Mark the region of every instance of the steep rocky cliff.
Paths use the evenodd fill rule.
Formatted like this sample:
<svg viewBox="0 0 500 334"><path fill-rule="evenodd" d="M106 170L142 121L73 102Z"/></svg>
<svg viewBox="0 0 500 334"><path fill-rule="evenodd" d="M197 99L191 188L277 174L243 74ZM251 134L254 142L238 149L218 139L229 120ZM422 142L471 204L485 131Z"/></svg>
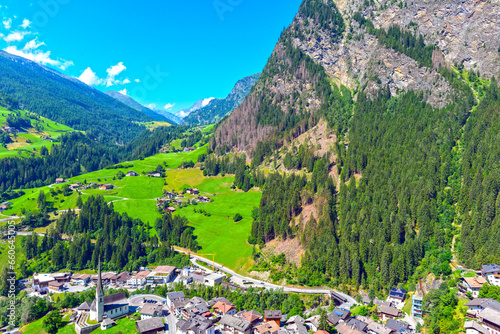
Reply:
<svg viewBox="0 0 500 334"><path fill-rule="evenodd" d="M277 135L281 141L286 135L299 136L325 114L317 112L325 108L326 96L323 88L318 88L318 72L323 70L332 85L346 86L354 93L363 91L371 95L383 87L389 87L391 94L396 96L405 91L413 91L423 94L425 100L435 107L442 108L452 100L452 90L448 81L439 72L438 67L462 66L467 70L473 70L488 79L500 72L500 0L396 1L348 0L305 0L292 23L284 32L270 58L256 87L243 103L217 130L213 146L252 152L261 140ZM423 66L421 61L395 49L382 41L354 17L357 16L370 21L375 30L385 31L394 26L419 38L423 37L426 47L434 48L431 66ZM280 123L262 122L263 116L270 107L277 114L284 113L288 124L292 112L298 120L294 130L282 132L291 126ZM291 60L291 53L303 55L302 62ZM322 68L312 71L310 61ZM286 50L285 45L291 45L293 50ZM285 63L287 71L280 71Z"/></svg>

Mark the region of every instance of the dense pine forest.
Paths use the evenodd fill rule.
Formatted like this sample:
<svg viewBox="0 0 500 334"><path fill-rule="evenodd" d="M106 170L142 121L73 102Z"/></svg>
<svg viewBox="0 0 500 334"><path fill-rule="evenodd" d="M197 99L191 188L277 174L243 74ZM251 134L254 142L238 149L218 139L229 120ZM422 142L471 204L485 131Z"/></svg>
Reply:
<svg viewBox="0 0 500 334"><path fill-rule="evenodd" d="M17 189L34 188L53 183L57 177L70 178L81 174L106 168L121 161L141 159L158 153L163 146L176 139L184 137L185 127L159 127L153 131L145 130L132 142L125 146L111 146L102 144L81 133L74 133L63 135L59 140L61 145L54 145L49 149L41 146L40 155L27 158L16 157L0 159L0 194L6 192ZM200 135L199 131L188 136L184 143L192 145L200 140Z"/></svg>
<svg viewBox="0 0 500 334"><path fill-rule="evenodd" d="M89 269L96 268L99 257L106 263L107 270L136 270L141 266L145 266L149 263L168 264L179 266L187 264L188 259L171 250L171 245L175 245L196 250L196 243L193 239L192 230L187 227L187 221L180 217L173 217L169 214L165 214L156 224L159 238L151 232L153 227L149 226L138 219L132 219L125 214L120 214L115 211L112 204L108 205L102 196L91 197L82 203L78 215L71 210L61 215L58 219L55 227L42 237L33 234L23 239L24 247L28 262L22 265L22 274L26 276L34 272L54 272L64 268L75 270ZM72 238L71 243L61 239L62 233Z"/></svg>

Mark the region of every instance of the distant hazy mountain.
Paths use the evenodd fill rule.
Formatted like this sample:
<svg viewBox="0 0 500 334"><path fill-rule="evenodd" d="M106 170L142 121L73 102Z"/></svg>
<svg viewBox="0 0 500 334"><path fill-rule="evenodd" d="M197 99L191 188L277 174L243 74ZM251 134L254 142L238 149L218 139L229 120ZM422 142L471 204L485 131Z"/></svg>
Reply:
<svg viewBox="0 0 500 334"><path fill-rule="evenodd" d="M260 73L258 73L244 78L238 81L228 96L224 99L210 99L201 100L196 103L203 101L207 104L193 111L186 117L182 121L183 124L210 124L218 121L228 114L229 114L241 104L245 98L250 92L252 88L260 77ZM205 102L209 100L208 103Z"/></svg>
<svg viewBox="0 0 500 334"><path fill-rule="evenodd" d="M152 110L156 113L165 117L170 123L175 124L180 124L182 120L182 119L171 113L165 110L154 109L150 109Z"/></svg>
<svg viewBox="0 0 500 334"><path fill-rule="evenodd" d="M201 99L199 100L192 106L190 108L184 109L176 113L176 116L182 119L186 117L192 113L198 110L207 106L214 99L212 96L211 98Z"/></svg>
<svg viewBox="0 0 500 334"><path fill-rule="evenodd" d="M171 121L164 116L159 114L153 110L144 106L136 101L132 98L119 92L115 91L107 91L104 93L116 99L124 104L149 116L157 121Z"/></svg>
<svg viewBox="0 0 500 334"><path fill-rule="evenodd" d="M26 109L58 122L69 126L75 129L84 131L99 141L110 143L121 143L130 141L145 128L133 122L152 121L151 117L144 114L77 80L50 68L38 64L32 61L0 51L0 91L18 101Z"/></svg>

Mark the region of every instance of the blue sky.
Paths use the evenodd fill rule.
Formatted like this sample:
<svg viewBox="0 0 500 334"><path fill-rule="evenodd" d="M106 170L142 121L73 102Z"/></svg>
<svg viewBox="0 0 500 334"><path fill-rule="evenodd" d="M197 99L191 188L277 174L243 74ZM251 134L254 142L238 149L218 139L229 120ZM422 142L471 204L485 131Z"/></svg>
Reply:
<svg viewBox="0 0 500 334"><path fill-rule="evenodd" d="M101 90L114 90L123 91L143 104L151 104L160 109L171 107L169 111L174 112L190 106L199 99L211 97L224 98L239 79L261 71L270 55L283 28L290 24L302 0L199 0L189 1L149 0L145 1L129 0L116 1L98 0L2 0L0 11L0 49L23 56L58 69L68 75L77 77Z"/></svg>

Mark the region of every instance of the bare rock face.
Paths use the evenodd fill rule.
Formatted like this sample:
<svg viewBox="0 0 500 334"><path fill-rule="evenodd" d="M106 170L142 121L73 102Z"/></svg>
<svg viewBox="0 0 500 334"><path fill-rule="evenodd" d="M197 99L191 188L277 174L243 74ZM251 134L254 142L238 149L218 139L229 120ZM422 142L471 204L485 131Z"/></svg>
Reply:
<svg viewBox="0 0 500 334"><path fill-rule="evenodd" d="M294 45L302 50L317 62L321 64L329 75L353 90L358 86L366 86L365 90L369 92L377 91L382 87L389 85L392 95L396 96L405 91L412 90L428 94L427 101L435 107L444 107L449 101L449 93L451 89L447 81L440 75L436 69L430 69L420 66L418 62L407 56L399 53L380 44L376 37L364 32L355 21L349 27L351 36L356 38L347 39L346 37L339 43L332 44L328 37L329 33L321 29L318 25L313 29L314 33L307 34L305 39L294 38ZM297 24L302 27L306 19L298 16L292 25ZM315 26L310 18L307 27Z"/></svg>
<svg viewBox="0 0 500 334"><path fill-rule="evenodd" d="M387 28L392 24L397 24L403 27L412 22L416 23L416 32L423 35L427 44L435 44L444 54L445 59L448 64L463 64L466 69L480 70L480 75L489 78L500 73L500 54L498 50L500 43L500 0L420 0L418 1L403 1L403 8L393 5L383 10L373 12L373 23L377 26Z"/></svg>

